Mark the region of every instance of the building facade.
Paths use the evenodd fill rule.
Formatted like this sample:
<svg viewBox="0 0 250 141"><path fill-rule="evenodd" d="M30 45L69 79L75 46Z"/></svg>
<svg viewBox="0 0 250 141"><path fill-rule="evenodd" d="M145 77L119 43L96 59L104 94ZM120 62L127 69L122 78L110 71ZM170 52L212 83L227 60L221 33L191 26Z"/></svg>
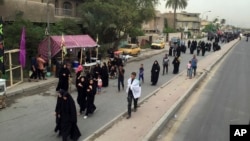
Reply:
<svg viewBox="0 0 250 141"><path fill-rule="evenodd" d="M199 33L201 25L200 16L199 18L200 14L198 13L192 13L182 12L176 14L176 30L179 31L191 32L191 34ZM171 28L174 28L174 13L170 12L168 13L164 13L162 14L158 12L160 11L156 11L156 15L154 19L153 20L143 24L141 28L145 31L156 31L156 30L161 33L163 32L164 28L165 24L166 25ZM166 22L168 23L165 23Z"/></svg>
<svg viewBox="0 0 250 141"><path fill-rule="evenodd" d="M52 23L59 20L63 18L73 18L78 19L79 15L77 11L78 11L78 7L84 2L81 0L4 0L3 4L1 5L0 6L0 11L1 15L5 21L15 21L16 15L20 14L24 17L22 18L29 20L33 22L37 22L41 23L46 22L48 21Z"/></svg>

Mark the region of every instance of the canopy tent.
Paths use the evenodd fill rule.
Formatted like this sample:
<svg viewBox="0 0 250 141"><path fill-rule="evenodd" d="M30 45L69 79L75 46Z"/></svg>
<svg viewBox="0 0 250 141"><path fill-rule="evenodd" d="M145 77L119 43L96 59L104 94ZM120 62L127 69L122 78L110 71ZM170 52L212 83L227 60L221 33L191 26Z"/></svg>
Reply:
<svg viewBox="0 0 250 141"><path fill-rule="evenodd" d="M62 50L61 44L63 40L65 46L67 49L76 48L87 48L96 47L97 45L97 43L88 35L62 35L60 36L51 36L43 40L39 45L38 49L38 53L42 55L43 58L47 60L48 58L48 39L50 38L51 53L51 57L53 57Z"/></svg>

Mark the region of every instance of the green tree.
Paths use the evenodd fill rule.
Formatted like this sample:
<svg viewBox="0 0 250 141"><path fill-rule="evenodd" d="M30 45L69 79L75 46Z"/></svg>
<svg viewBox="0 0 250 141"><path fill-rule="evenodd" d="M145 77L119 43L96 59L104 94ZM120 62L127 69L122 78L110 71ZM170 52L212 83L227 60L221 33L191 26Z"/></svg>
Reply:
<svg viewBox="0 0 250 141"><path fill-rule="evenodd" d="M52 25L51 24L50 34L53 35L61 35L62 33L65 34L69 35L82 34L82 30L80 24L75 20L67 18L65 18L61 20Z"/></svg>
<svg viewBox="0 0 250 141"><path fill-rule="evenodd" d="M163 31L163 33L174 33L175 31L173 28L169 27L165 27Z"/></svg>
<svg viewBox="0 0 250 141"><path fill-rule="evenodd" d="M203 32L216 32L217 30L217 29L216 25L215 25L211 23L211 24L206 25L204 29L203 28Z"/></svg>
<svg viewBox="0 0 250 141"><path fill-rule="evenodd" d="M176 10L179 9L185 9L186 8L188 3L187 4L187 0L167 0L166 5L165 4L166 8L170 8L174 9L174 28L176 31Z"/></svg>
<svg viewBox="0 0 250 141"><path fill-rule="evenodd" d="M32 22L23 20L24 19L19 19L10 24L5 25L4 31L5 35L5 48L8 49L15 49L19 48L20 41L21 37L22 27L25 27L26 31L26 44L27 54L32 56L36 54L37 50L37 48L40 42L44 37L44 28L34 24Z"/></svg>
<svg viewBox="0 0 250 141"><path fill-rule="evenodd" d="M221 19L220 22L221 25L223 25L227 22L226 21L225 19Z"/></svg>
<svg viewBox="0 0 250 141"><path fill-rule="evenodd" d="M151 20L154 16L155 13L154 6L159 0L118 0L120 1L114 0L88 0L80 6L80 11L83 21L82 20L83 26L86 32L93 36L99 35L100 42L107 42L104 35L111 35L110 38L115 39L120 37L122 32L131 35L135 33L140 33L138 32L134 32L136 28L140 28L143 22ZM133 32L131 34L128 32Z"/></svg>

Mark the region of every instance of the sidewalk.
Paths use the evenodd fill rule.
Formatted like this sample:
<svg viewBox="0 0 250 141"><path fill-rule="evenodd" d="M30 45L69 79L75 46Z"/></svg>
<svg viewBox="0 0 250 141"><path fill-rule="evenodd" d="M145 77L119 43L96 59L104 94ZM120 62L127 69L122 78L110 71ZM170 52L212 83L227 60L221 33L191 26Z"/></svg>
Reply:
<svg viewBox="0 0 250 141"><path fill-rule="evenodd" d="M117 117L112 121L108 123L100 129L90 136L83 141L93 140L98 141L117 141L115 140L124 141L149 141L154 140L158 133L173 116L179 108L185 101L195 88L206 76L208 71L212 69L228 52L239 40L235 40L231 42L224 45L221 50L211 54L207 56L198 63L197 76L192 79L188 79L186 75L186 71L184 71L175 77L165 84L160 87L155 91L145 98L140 100L140 107L136 113L132 113L132 117L128 120L126 118L126 110L121 115Z"/></svg>
<svg viewBox="0 0 250 141"><path fill-rule="evenodd" d="M7 96L11 96L24 93L25 92L32 91L39 88L46 88L47 86L56 85L58 81L58 78L56 78L53 76L49 77L48 76L47 80L41 80L38 82L29 82L26 80L24 80L24 82L14 87L7 89L6 94ZM138 61L149 57L152 56L156 55L165 51L168 51L165 49L168 49L168 46L166 46L166 48L162 50L159 50L145 49L142 51L140 56L131 58L127 61L129 62ZM71 90L72 91L76 90L72 83Z"/></svg>

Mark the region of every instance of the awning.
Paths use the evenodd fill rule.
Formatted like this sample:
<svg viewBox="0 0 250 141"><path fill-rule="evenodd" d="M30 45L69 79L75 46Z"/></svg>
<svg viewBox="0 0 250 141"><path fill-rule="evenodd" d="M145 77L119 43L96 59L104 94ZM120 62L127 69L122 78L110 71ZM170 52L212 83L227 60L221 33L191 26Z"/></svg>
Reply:
<svg viewBox="0 0 250 141"><path fill-rule="evenodd" d="M60 36L50 36L50 41L51 53L51 57L53 57L58 53L60 52L62 48L61 49L61 44L64 38L64 45L65 45L67 49L74 48L87 48L96 47L97 45L97 43L88 35L62 35ZM45 39L39 44L38 51L38 53L42 55L43 58L47 60L48 58L48 41L49 37Z"/></svg>

